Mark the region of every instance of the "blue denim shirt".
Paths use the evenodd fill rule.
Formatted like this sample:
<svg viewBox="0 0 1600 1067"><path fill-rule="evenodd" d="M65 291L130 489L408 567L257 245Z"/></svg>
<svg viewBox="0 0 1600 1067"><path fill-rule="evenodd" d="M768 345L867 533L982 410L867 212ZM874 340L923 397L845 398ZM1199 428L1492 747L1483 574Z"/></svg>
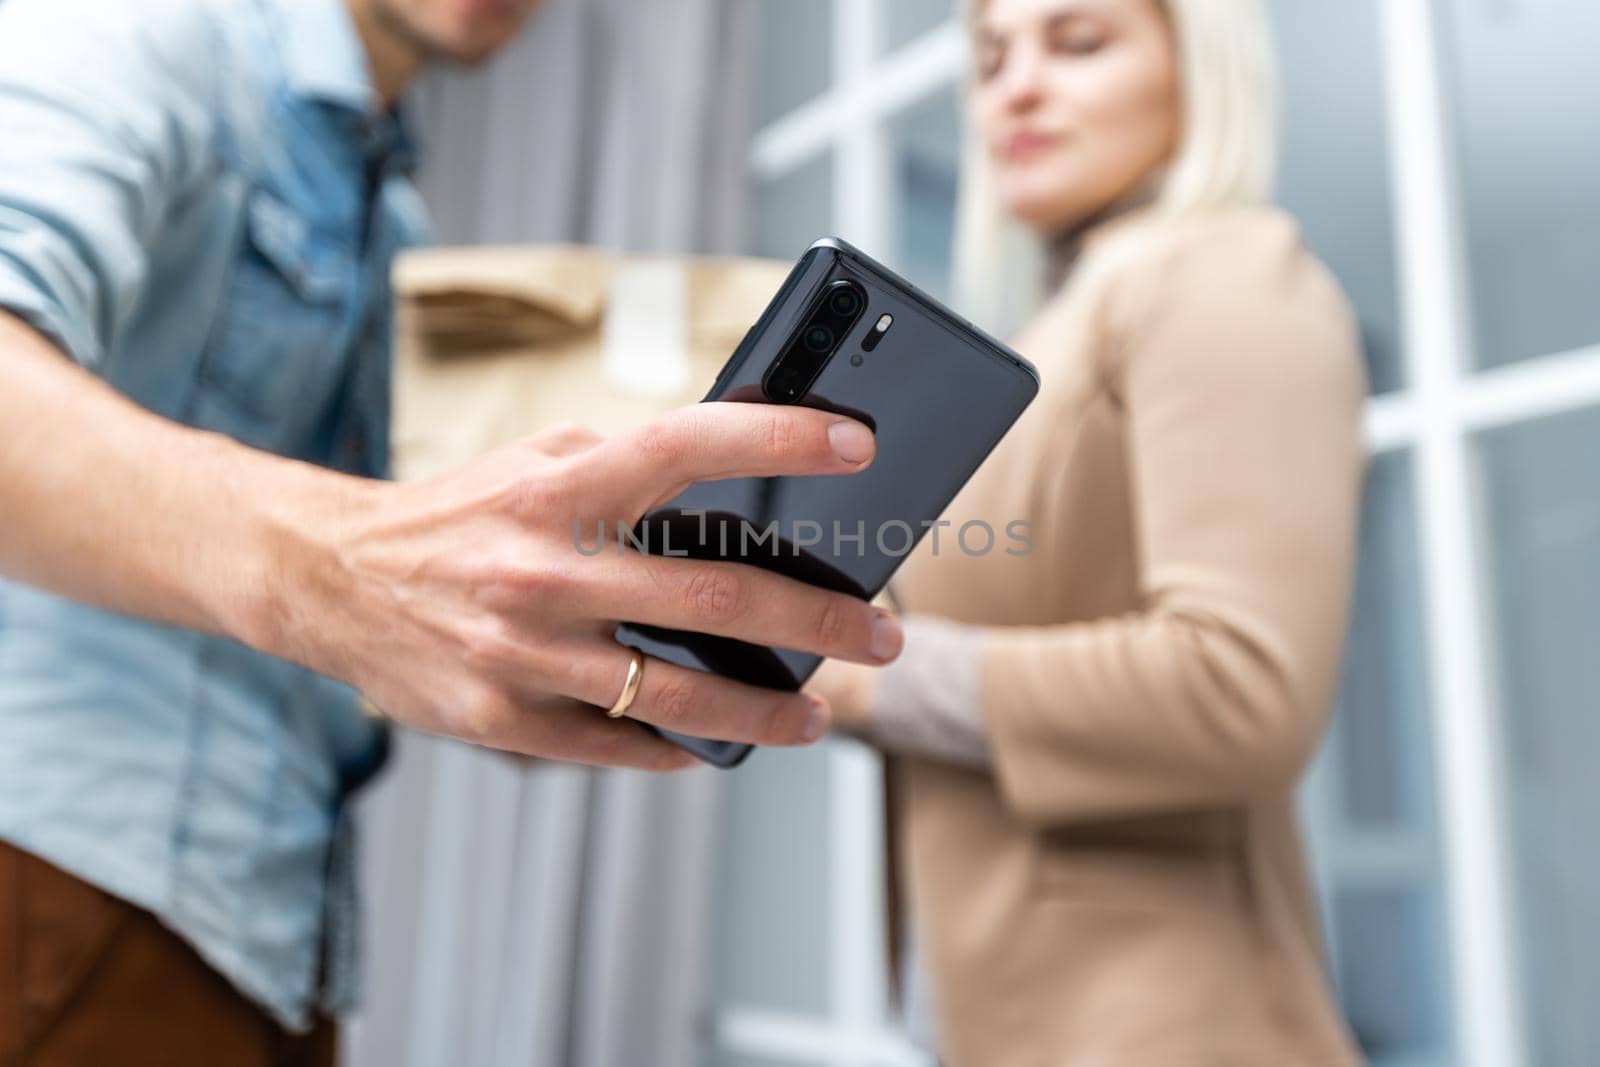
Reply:
<svg viewBox="0 0 1600 1067"><path fill-rule="evenodd" d="M0 305L54 339L66 354L145 407L183 423L219 431L257 448L364 475L382 476L387 466L389 261L421 231L420 203L409 181L407 125L377 104L359 41L342 0L0 0ZM337 1011L353 999L354 919L346 796L382 762L386 736L347 688L229 641L95 610L13 583L0 582L0 837L158 915L226 976L288 1026L303 1029L319 997L318 968L328 944L321 1006Z"/></svg>

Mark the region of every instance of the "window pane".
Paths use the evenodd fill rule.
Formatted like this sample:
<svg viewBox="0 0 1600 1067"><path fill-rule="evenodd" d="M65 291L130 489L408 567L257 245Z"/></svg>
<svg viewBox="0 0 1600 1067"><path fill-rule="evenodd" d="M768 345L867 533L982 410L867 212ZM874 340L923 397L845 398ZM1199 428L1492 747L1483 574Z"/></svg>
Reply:
<svg viewBox="0 0 1600 1067"><path fill-rule="evenodd" d="M1338 711L1334 726L1339 738L1342 817L1347 825L1359 829L1427 831L1432 825L1433 780L1430 754L1425 651L1421 614L1413 480L1409 454L1397 453L1377 457L1370 466L1361 526L1360 559Z"/></svg>
<svg viewBox="0 0 1600 1067"><path fill-rule="evenodd" d="M828 155L806 164L795 171L774 180L756 181L750 204L749 249L755 254L793 261L815 240L829 232L832 227L834 197L832 156Z"/></svg>
<svg viewBox="0 0 1600 1067"><path fill-rule="evenodd" d="M1429 890L1380 889L1342 891L1335 896L1334 916L1340 935L1335 955L1336 973L1347 1017L1363 1050L1376 1066L1389 1062L1447 1062L1442 1052L1447 1035L1442 971L1435 969L1442 950L1437 938L1442 924L1437 894Z"/></svg>
<svg viewBox="0 0 1600 1067"><path fill-rule="evenodd" d="M1600 343L1600 154L1600 85L1595 48L1600 39L1600 5L1590 0L1446 0L1444 43L1463 180L1479 362L1489 366Z"/></svg>
<svg viewBox="0 0 1600 1067"><path fill-rule="evenodd" d="M833 51L833 4L816 0L747 0L754 8L751 21L754 38L751 55L754 98L753 119L759 129L825 91L832 83Z"/></svg>
<svg viewBox="0 0 1600 1067"><path fill-rule="evenodd" d="M953 17L955 10L954 0L883 0L883 35L885 47L890 51L908 43Z"/></svg>
<svg viewBox="0 0 1600 1067"><path fill-rule="evenodd" d="M1482 441L1488 514L1511 795L1511 839L1524 958L1526 1011L1538 1063L1558 1067L1593 1064L1600 1046L1600 1014L1593 1009L1600 979L1600 790L1595 784L1600 763L1600 462L1600 408L1490 433Z"/></svg>
<svg viewBox="0 0 1600 1067"><path fill-rule="evenodd" d="M893 176L896 219L895 268L935 298L945 299L949 292L960 150L960 100L955 86L948 86L893 118L889 133L894 169Z"/></svg>
<svg viewBox="0 0 1600 1067"><path fill-rule="evenodd" d="M1375 0L1348 0L1338 3L1306 3L1302 0L1273 0L1282 96L1280 202L1300 219L1307 243L1331 266L1350 296L1360 318L1373 392L1387 392L1403 386L1384 89Z"/></svg>
<svg viewBox="0 0 1600 1067"><path fill-rule="evenodd" d="M717 894L711 936L713 1010L742 1006L821 1016L829 1011L830 908L829 781L828 749L823 746L800 750L764 750L756 753L739 769L728 773L721 805Z"/></svg>
<svg viewBox="0 0 1600 1067"><path fill-rule="evenodd" d="M1315 776L1319 782L1308 826L1329 920L1335 974L1342 1004L1367 1052L1378 1065L1411 1056L1407 1062L1447 1063L1450 1038L1442 879L1433 795L1434 783L1416 535L1414 470L1408 453L1375 458L1369 472L1361 524L1359 565L1337 714Z"/></svg>

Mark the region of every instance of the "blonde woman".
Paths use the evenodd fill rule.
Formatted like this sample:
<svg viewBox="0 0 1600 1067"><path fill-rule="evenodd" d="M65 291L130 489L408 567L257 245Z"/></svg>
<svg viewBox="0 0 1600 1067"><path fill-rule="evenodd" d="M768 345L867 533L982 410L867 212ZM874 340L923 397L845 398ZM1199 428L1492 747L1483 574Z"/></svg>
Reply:
<svg viewBox="0 0 1600 1067"><path fill-rule="evenodd" d="M976 68L970 103L981 146L969 168L963 226L969 278L1003 299L1047 279L1040 305L1015 344L1039 366L1045 386L1035 405L949 510L941 542L925 541L893 587L908 620L905 654L887 669L828 663L812 684L833 702L837 723L891 753L892 812L919 971L930 978L939 1052L949 1067L1283 1067L1350 1064L1358 1059L1329 988L1293 808L1294 789L1326 726L1345 627L1363 454L1358 425L1364 385L1352 317L1336 283L1301 244L1293 221L1267 206L1274 151L1267 24L1256 0L983 0L972 13ZM954 535L975 519L998 531L1023 519L1032 551L968 554ZM1043 252L1041 270L1025 268L1028 247Z"/></svg>

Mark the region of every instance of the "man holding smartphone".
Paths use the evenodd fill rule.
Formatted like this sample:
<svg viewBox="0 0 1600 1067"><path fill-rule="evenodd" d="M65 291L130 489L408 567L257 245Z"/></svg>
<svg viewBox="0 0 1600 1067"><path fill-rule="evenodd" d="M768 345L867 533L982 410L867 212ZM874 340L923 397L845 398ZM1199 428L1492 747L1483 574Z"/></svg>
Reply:
<svg viewBox="0 0 1600 1067"><path fill-rule="evenodd" d="M634 518L694 481L727 477L855 473L871 462L875 442L862 424L812 409L701 404L609 441L575 427L548 432L423 484L387 484L389 262L420 230L403 93L428 61L479 62L515 36L538 0L0 0L0 961L0 1063L330 1063L333 1016L353 1001L354 950L348 796L382 764L388 727L359 710L357 691L401 724L527 755L661 770L689 765L690 757L608 710L687 734L774 745L806 743L826 731L828 710L811 696L760 690L655 660L640 666L611 637L621 618L875 664L899 653L898 624L871 606L740 565L574 551L574 520Z"/></svg>

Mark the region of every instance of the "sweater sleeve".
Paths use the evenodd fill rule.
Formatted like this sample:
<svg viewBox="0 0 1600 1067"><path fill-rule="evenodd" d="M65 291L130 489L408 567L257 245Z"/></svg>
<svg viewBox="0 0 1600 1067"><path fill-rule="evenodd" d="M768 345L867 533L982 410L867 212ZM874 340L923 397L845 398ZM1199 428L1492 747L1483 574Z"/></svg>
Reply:
<svg viewBox="0 0 1600 1067"><path fill-rule="evenodd" d="M1364 382L1351 315L1338 287L1282 219L1246 216L1214 222L1157 257L1159 268L1125 279L1123 342L1104 368L1109 401L1123 409L1135 526L1141 602L1133 613L1087 623L988 629L981 658L981 698L997 780L1006 803L1026 821L1055 824L1230 806L1291 784L1319 741L1332 699L1346 620L1363 455L1359 424Z"/></svg>
<svg viewBox="0 0 1600 1067"><path fill-rule="evenodd" d="M903 652L896 661L880 668L864 738L889 753L927 758L973 768L989 766L990 756L980 700L980 665L985 629L931 616L911 616L902 620L906 638Z"/></svg>

